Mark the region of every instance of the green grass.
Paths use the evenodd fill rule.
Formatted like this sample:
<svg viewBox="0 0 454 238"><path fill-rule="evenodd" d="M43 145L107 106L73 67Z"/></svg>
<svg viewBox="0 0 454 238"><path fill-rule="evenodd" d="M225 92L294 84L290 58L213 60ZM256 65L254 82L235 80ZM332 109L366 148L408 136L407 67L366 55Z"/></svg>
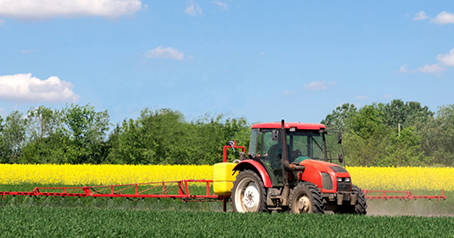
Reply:
<svg viewBox="0 0 454 238"><path fill-rule="evenodd" d="M369 207L368 212L377 215L421 215L419 216L375 216L292 214L285 213L269 214L241 214L229 212L222 213L222 203L210 202L206 203L192 202L183 202L171 199L148 199L133 201L122 198L95 198L52 197L37 199L25 196L6 196L4 200L0 200L0 237L97 237L133 237L137 236L156 237L290 237L298 236L303 237L440 237L454 237L454 206L453 202L454 192L446 192L447 200L441 202L424 200L410 201L388 200L378 200L368 201ZM34 187L43 187L36 184L21 184L19 185L0 185L0 191L32 191ZM433 195L438 193L431 191L411 191L415 194ZM205 188L191 187L196 193L205 194Z"/></svg>
<svg viewBox="0 0 454 238"><path fill-rule="evenodd" d="M213 212L161 211L141 210L52 207L0 207L0 237L97 237L135 237L139 236L150 237L293 237L297 236L304 237L454 237L454 217L423 217L403 216L399 217L377 216L332 215L292 214L283 213L275 214L248 214Z"/></svg>

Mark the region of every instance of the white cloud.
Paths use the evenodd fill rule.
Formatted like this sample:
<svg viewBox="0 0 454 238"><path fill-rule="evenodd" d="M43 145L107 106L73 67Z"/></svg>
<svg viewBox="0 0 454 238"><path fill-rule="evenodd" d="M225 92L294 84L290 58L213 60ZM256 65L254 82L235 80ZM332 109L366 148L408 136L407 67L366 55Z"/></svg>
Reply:
<svg viewBox="0 0 454 238"><path fill-rule="evenodd" d="M444 71L447 69L443 67L438 64L433 64L431 65L427 64L424 66L417 69L407 69L407 65L409 64L405 64L400 67L400 72L403 73L431 73L439 75Z"/></svg>
<svg viewBox="0 0 454 238"><path fill-rule="evenodd" d="M228 4L226 3L221 2L217 1L213 1L213 3L217 4L217 5L225 10L227 10Z"/></svg>
<svg viewBox="0 0 454 238"><path fill-rule="evenodd" d="M451 49L449 53L450 54L441 54L436 57L439 62L444 65L449 66L454 66L454 49Z"/></svg>
<svg viewBox="0 0 454 238"><path fill-rule="evenodd" d="M409 65L407 64L405 64L400 67L400 72L403 73L408 73L407 69L405 68Z"/></svg>
<svg viewBox="0 0 454 238"><path fill-rule="evenodd" d="M429 18L425 12L423 11L421 11L417 13L413 19L413 20L417 21L420 20L424 20L428 18Z"/></svg>
<svg viewBox="0 0 454 238"><path fill-rule="evenodd" d="M186 8L185 12L192 16L201 15L202 15L202 10L199 6L198 4L194 4L192 1L190 4L191 5Z"/></svg>
<svg viewBox="0 0 454 238"><path fill-rule="evenodd" d="M454 49L451 49L449 53L447 54L442 54L435 56L439 63L433 64L427 64L421 68L409 70L406 68L408 64L405 64L400 67L400 72L403 73L433 73L437 75L441 75L441 71L442 73L448 69L444 66L453 67L454 67Z"/></svg>
<svg viewBox="0 0 454 238"><path fill-rule="evenodd" d="M21 20L41 20L58 17L63 17L67 18L85 16L98 16L115 19L125 15L132 15L143 7L140 0L60 0L0 0L0 16L10 18Z"/></svg>
<svg viewBox="0 0 454 238"><path fill-rule="evenodd" d="M164 48L161 46L160 46L155 49L151 50L147 53L147 57L150 58L158 58L171 59L178 60L180 61L184 59L184 53L179 51L176 49L170 47Z"/></svg>
<svg viewBox="0 0 454 238"><path fill-rule="evenodd" d="M439 14L433 19L430 21L439 25L452 24L454 24L454 14L444 11Z"/></svg>
<svg viewBox="0 0 454 238"><path fill-rule="evenodd" d="M446 70L446 68L439 66L441 65L435 64L431 64L433 65L425 65L424 67L420 68L418 68L418 71L424 73L434 73L438 74Z"/></svg>
<svg viewBox="0 0 454 238"><path fill-rule="evenodd" d="M69 82L64 81L55 76L50 77L44 81L34 77L30 74L20 74L0 76L0 100L10 101L23 103L24 102L75 102L79 99L79 95L77 95L72 91L73 85Z"/></svg>
<svg viewBox="0 0 454 238"><path fill-rule="evenodd" d="M285 96L295 95L295 92L290 90L286 90L283 94Z"/></svg>
<svg viewBox="0 0 454 238"><path fill-rule="evenodd" d="M304 85L305 90L316 91L329 89L328 88L335 85L335 81L328 83L324 80L322 81L315 81Z"/></svg>

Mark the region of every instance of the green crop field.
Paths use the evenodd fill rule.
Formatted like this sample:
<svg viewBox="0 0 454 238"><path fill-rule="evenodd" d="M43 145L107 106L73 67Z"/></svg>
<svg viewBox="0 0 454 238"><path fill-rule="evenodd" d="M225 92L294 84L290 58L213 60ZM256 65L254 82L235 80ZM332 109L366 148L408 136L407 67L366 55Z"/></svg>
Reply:
<svg viewBox="0 0 454 238"><path fill-rule="evenodd" d="M362 216L326 214L328 215L276 213L244 214L232 213L229 203L227 214L222 212L222 203L210 202L205 203L193 202L183 202L171 199L160 199L128 200L124 198L79 198L43 197L39 199L25 196L6 196L0 203L0 237L67 237L129 237L136 236L159 237L282 237L290 236L321 237L454 237L454 223L452 197L454 193L448 192L446 200L441 202L424 200L408 201L390 200L386 201L380 200L369 201L369 214L390 216ZM21 184L19 185L0 185L0 191L32 191L38 184ZM420 194L430 194L430 191L416 191ZM399 216L401 215L420 215L418 216ZM199 188L203 194L205 188Z"/></svg>
<svg viewBox="0 0 454 238"><path fill-rule="evenodd" d="M293 237L297 236L306 237L454 237L454 217L425 217L403 216L399 217L381 216L329 215L278 213L280 214L248 214L213 212L165 211L84 208L52 207L20 207L2 206L0 210L0 237L7 237L67 237L135 237L139 236L154 237Z"/></svg>

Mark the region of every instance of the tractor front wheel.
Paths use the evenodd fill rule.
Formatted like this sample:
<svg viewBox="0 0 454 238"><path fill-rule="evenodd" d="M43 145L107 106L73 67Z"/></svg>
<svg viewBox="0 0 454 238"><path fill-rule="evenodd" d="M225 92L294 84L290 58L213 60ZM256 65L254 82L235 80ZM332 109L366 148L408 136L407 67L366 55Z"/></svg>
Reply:
<svg viewBox="0 0 454 238"><path fill-rule="evenodd" d="M323 198L320 191L314 184L307 182L300 182L291 192L289 202L289 209L291 213L324 213L325 206L325 202Z"/></svg>
<svg viewBox="0 0 454 238"><path fill-rule="evenodd" d="M245 170L240 172L235 181L232 190L232 198L231 196L233 210L236 212L256 212L267 211L266 202L266 194L265 189L263 183L256 173L249 170Z"/></svg>
<svg viewBox="0 0 454 238"><path fill-rule="evenodd" d="M367 207L366 198L363 192L360 188L355 185L352 185L352 192L356 193L357 195L357 201L355 205L345 204L344 205L337 208L335 212L337 213L344 214L349 214L366 215L367 213Z"/></svg>

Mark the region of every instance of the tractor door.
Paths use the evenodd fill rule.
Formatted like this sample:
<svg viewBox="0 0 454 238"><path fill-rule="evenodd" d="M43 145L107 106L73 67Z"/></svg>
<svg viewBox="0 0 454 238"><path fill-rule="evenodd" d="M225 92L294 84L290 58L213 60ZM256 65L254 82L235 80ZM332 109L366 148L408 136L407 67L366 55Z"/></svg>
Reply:
<svg viewBox="0 0 454 238"><path fill-rule="evenodd" d="M282 149L279 138L279 129L253 129L251 135L251 139L249 149L249 154L256 158L260 159L268 173L270 177L271 181L274 186L283 186L282 166L281 161L282 153Z"/></svg>

